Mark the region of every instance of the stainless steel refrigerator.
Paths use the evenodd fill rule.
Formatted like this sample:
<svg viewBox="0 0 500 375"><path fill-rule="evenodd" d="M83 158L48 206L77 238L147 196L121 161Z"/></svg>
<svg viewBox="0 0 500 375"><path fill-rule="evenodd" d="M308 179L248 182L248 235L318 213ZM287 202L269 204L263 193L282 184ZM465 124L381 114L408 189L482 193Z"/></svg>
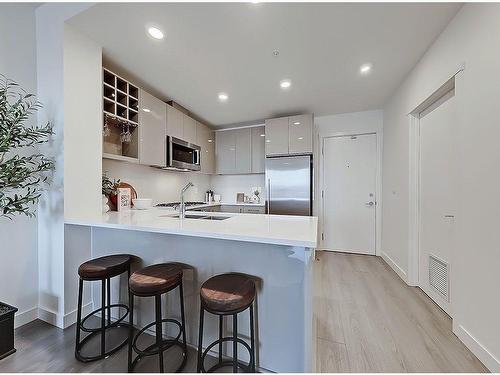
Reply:
<svg viewBox="0 0 500 375"><path fill-rule="evenodd" d="M287 156L285 157L278 157L266 158L266 212L270 214L312 216L312 161L311 156Z"/></svg>

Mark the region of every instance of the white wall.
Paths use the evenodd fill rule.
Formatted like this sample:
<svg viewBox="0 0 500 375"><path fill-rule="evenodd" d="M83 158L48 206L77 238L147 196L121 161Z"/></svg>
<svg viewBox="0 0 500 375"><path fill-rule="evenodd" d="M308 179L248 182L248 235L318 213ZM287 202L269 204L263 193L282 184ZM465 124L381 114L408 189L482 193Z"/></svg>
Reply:
<svg viewBox="0 0 500 375"><path fill-rule="evenodd" d="M0 248L2 259L0 263L0 301L16 306L19 310L15 322L17 327L37 317L38 293L37 227L37 218L15 217L12 221L0 217L0 237L2 241ZM3 3L0 7L0 52L0 74L14 80L29 92L36 93L35 20L33 5L23 4L15 5ZM36 116L32 116L27 123L33 126L36 122Z"/></svg>
<svg viewBox="0 0 500 375"><path fill-rule="evenodd" d="M190 180L194 185L185 193L185 199L192 201L204 201L205 193L210 187L210 176L195 172L180 172L164 170L141 165L108 159L102 159L102 168L103 172L108 172L108 177L130 183L136 190L140 198L153 198L153 204L178 201L180 200L180 191Z"/></svg>
<svg viewBox="0 0 500 375"><path fill-rule="evenodd" d="M382 177L381 170L382 161L383 117L383 110L368 111L349 113L334 115L315 117L314 122L315 123L314 136L315 141L314 148L315 186L315 197L319 198L314 200L314 214L319 217L318 223L319 227L318 234L319 248L322 248L321 237L320 233L323 231L322 222L321 197L322 178L321 180L322 160L321 149L324 137L358 134L376 133L377 137L378 170L377 175L377 193L380 195L377 198L377 211L376 215L377 219L376 248L377 254L379 254L381 243L381 215L382 199L381 195L382 185L381 181Z"/></svg>
<svg viewBox="0 0 500 375"><path fill-rule="evenodd" d="M500 154L498 143L500 128L498 124L498 103L500 96L498 69L500 65L500 28L500 4L467 4L463 7L413 70L384 108L383 221L382 247L403 270L408 271L409 213L409 123L407 115L453 75L461 64L465 62L465 69L457 83L456 89L459 112L456 127L459 150L458 161L461 174L457 188L460 197L458 212L455 220L457 237L452 262L452 296L453 330L491 371L500 371L500 326L498 322L500 300L497 296L500 283L499 220L500 202L498 198Z"/></svg>
<svg viewBox="0 0 500 375"><path fill-rule="evenodd" d="M102 51L100 46L66 24L64 28L64 218L92 219L102 216L101 199L102 101ZM64 314L63 323L65 327L76 321L78 282L78 266L92 257L90 243L86 243L88 228L71 228L64 227ZM84 293L83 306L90 312L90 292ZM71 244L78 243L77 247L68 245L67 236L72 236ZM83 231L85 235L80 235L78 231ZM88 292L90 288L83 288Z"/></svg>
<svg viewBox="0 0 500 375"><path fill-rule="evenodd" d="M244 193L251 196L252 194L252 187L261 187L262 194L261 198L262 202L266 199L265 194L265 174L250 174L246 175L213 175L211 178L211 187L215 194L221 194L221 201L225 203L232 203L236 202L236 197L237 193Z"/></svg>
<svg viewBox="0 0 500 375"><path fill-rule="evenodd" d="M64 152L64 23L68 18L93 5L89 4L49 3L36 7L36 38L37 80L38 96L44 107L38 114L38 122L52 121L55 133L52 143L43 151L56 159L56 169L52 185L43 196L39 205L38 236L39 293L39 317L44 320L59 327L63 328L65 324L65 308L64 297L65 279L64 268L65 264L64 249L64 171L65 165ZM78 164L67 164L66 168L80 168Z"/></svg>
<svg viewBox="0 0 500 375"><path fill-rule="evenodd" d="M84 36L70 26L65 25L64 32L64 218L93 218L101 216L101 182L102 122L102 49L98 44Z"/></svg>

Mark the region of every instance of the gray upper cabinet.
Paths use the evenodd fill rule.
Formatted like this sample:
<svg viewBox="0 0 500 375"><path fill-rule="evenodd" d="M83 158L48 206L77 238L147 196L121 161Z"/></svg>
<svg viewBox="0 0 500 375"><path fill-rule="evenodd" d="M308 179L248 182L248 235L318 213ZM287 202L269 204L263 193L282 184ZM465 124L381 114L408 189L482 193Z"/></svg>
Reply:
<svg viewBox="0 0 500 375"><path fill-rule="evenodd" d="M153 96L145 91L141 90L140 95L139 110L140 134L139 163L144 165L159 166L166 166L166 154L165 150L166 144L166 110L165 103L159 99Z"/></svg>
<svg viewBox="0 0 500 375"><path fill-rule="evenodd" d="M289 126L288 117L279 118L266 120L265 125L265 132L266 136L265 147L265 152L266 156L279 155L285 155L289 153Z"/></svg>
<svg viewBox="0 0 500 375"><path fill-rule="evenodd" d="M167 135L175 137L183 140L184 117L184 113L168 104L163 104L166 105L167 121Z"/></svg>
<svg viewBox="0 0 500 375"><path fill-rule="evenodd" d="M267 156L297 154L309 154L313 152L313 114L293 116L266 120L266 143L265 147Z"/></svg>
<svg viewBox="0 0 500 375"><path fill-rule="evenodd" d="M265 173L265 126L260 126L262 127L257 127L251 128L252 132L252 173Z"/></svg>
<svg viewBox="0 0 500 375"><path fill-rule="evenodd" d="M201 147L201 172L203 173L210 174L215 173L215 136L213 131L205 125L196 121L196 140L195 144Z"/></svg>
<svg viewBox="0 0 500 375"><path fill-rule="evenodd" d="M218 174L234 174L236 170L236 146L235 131L217 131L216 134L216 169Z"/></svg>
<svg viewBox="0 0 500 375"><path fill-rule="evenodd" d="M252 135L251 128L244 128L242 129L234 130L236 151L235 158L235 173L240 174L247 174L252 173Z"/></svg>
<svg viewBox="0 0 500 375"><path fill-rule="evenodd" d="M239 174L264 173L265 169L265 161L264 140L265 129L263 125L258 127L252 127L237 129L221 131L216 132L216 164L217 174Z"/></svg>
<svg viewBox="0 0 500 375"><path fill-rule="evenodd" d="M183 114L183 134L182 139L187 142L196 144L196 127L197 121L185 114Z"/></svg>
<svg viewBox="0 0 500 375"><path fill-rule="evenodd" d="M313 153L313 120L312 115L308 115L302 115L289 117L289 153L292 154Z"/></svg>

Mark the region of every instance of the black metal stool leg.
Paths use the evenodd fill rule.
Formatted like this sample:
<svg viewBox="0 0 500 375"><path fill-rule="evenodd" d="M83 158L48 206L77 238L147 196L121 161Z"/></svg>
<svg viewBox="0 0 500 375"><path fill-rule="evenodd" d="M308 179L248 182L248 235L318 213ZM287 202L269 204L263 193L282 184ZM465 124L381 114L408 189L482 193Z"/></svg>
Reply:
<svg viewBox="0 0 500 375"><path fill-rule="evenodd" d="M155 295L156 319L156 342L158 346L158 350L160 371L162 373L164 372L163 349L162 351L163 345L162 328L162 324L161 301L161 295L157 295L156 297Z"/></svg>
<svg viewBox="0 0 500 375"><path fill-rule="evenodd" d="M134 331L133 320L134 298L133 294L129 292L129 328L128 349L128 372L132 372L132 350Z"/></svg>
<svg viewBox="0 0 500 375"><path fill-rule="evenodd" d="M102 293L101 304L101 356L103 356L104 358L105 352L105 338L106 316L106 309L105 311L106 305L106 281L104 278L102 281L101 295Z"/></svg>
<svg viewBox="0 0 500 375"><path fill-rule="evenodd" d="M186 336L185 317L184 305L183 290L183 285L181 281L180 288L180 299L181 319L182 329L183 343L183 347L186 352L186 356L187 354L187 345Z"/></svg>
<svg viewBox="0 0 500 375"><path fill-rule="evenodd" d="M253 302L250 306L250 336L251 344L250 342L251 350L251 357L249 367L250 365L250 369L254 374L256 371L255 347L254 326L254 313L253 308L254 310L254 306Z"/></svg>
<svg viewBox="0 0 500 375"><path fill-rule="evenodd" d="M204 314L204 310L203 306L200 301L200 315L199 330L198 351L197 371L198 373L202 372L202 361L201 363L202 357L202 348L203 332Z"/></svg>
<svg viewBox="0 0 500 375"><path fill-rule="evenodd" d="M107 307L108 305L107 312L107 318L108 326L111 325L111 293L110 282L110 278L108 278L106 282L107 282Z"/></svg>
<svg viewBox="0 0 500 375"><path fill-rule="evenodd" d="M222 340L223 337L223 315L219 315L219 340ZM222 357L223 345L222 341L219 344L219 363L222 363Z"/></svg>
<svg viewBox="0 0 500 375"><path fill-rule="evenodd" d="M237 373L238 371L238 348L237 344L238 344L237 340L238 336L237 325L237 314L233 314L233 373Z"/></svg>
<svg viewBox="0 0 500 375"><path fill-rule="evenodd" d="M82 310L83 288L83 281L80 277L79 282L78 304L77 311L76 333L75 353L75 357L77 357L77 353L79 352L80 348L80 334L81 320Z"/></svg>

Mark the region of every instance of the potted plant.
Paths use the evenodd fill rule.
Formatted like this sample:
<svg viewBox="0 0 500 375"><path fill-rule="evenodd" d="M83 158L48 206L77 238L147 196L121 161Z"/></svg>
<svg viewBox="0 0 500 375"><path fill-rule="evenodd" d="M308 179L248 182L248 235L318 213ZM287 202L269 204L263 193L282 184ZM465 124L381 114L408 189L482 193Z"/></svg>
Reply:
<svg viewBox="0 0 500 375"><path fill-rule="evenodd" d="M115 208L110 206L110 204L115 207L116 203L116 199L117 189L120 183L120 180L115 180L111 181L105 172L102 176L102 209L103 213L107 212Z"/></svg>
<svg viewBox="0 0 500 375"><path fill-rule="evenodd" d="M40 126L36 125L30 126L25 123L41 106L33 94L28 93L11 80L0 74L0 220L13 220L16 215L35 216L37 204L43 190L49 182L49 177L55 166L54 160L42 154L38 149L39 145L47 142L53 133L51 123ZM16 308L0 302L0 359L14 352L14 315L17 310Z"/></svg>

